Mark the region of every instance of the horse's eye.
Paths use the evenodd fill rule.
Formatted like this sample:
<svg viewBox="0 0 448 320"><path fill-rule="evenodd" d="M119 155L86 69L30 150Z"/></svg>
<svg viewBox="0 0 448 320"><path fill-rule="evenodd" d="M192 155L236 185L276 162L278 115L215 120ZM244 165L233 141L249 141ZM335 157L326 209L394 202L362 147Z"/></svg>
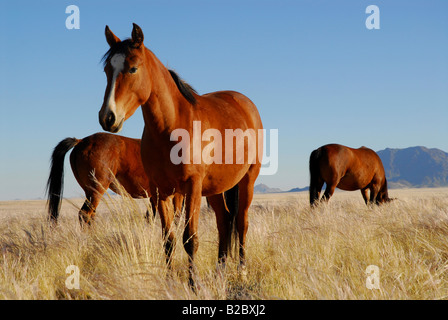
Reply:
<svg viewBox="0 0 448 320"><path fill-rule="evenodd" d="M133 74L136 73L137 69L138 68L134 67L130 69L129 68L129 73Z"/></svg>

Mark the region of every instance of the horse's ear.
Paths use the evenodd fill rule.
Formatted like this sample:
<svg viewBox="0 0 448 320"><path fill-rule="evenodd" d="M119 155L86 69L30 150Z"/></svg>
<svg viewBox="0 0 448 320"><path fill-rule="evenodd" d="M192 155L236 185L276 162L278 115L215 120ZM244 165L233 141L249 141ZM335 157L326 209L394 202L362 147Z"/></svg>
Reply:
<svg viewBox="0 0 448 320"><path fill-rule="evenodd" d="M110 47L111 47L117 43L122 41L110 30L110 29L106 24L105 33L106 39Z"/></svg>
<svg viewBox="0 0 448 320"><path fill-rule="evenodd" d="M134 23L133 22L132 39L133 43L136 48L139 48L143 43L144 37L142 29L136 24Z"/></svg>

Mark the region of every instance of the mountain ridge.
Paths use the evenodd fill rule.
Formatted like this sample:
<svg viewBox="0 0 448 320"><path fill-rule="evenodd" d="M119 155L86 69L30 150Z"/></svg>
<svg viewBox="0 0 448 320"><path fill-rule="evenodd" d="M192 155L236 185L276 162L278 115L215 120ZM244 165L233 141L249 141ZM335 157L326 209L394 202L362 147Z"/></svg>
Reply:
<svg viewBox="0 0 448 320"><path fill-rule="evenodd" d="M425 187L437 187L448 186L448 153L436 148L429 148L422 146L417 146L402 149L394 148L387 148L376 153L381 157L389 184L394 185L401 185L420 188Z"/></svg>

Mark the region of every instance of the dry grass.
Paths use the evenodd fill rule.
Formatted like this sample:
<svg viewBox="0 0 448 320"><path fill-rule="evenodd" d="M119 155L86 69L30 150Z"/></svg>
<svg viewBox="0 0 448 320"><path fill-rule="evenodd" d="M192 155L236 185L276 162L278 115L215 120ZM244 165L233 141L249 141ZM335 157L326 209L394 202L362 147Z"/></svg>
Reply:
<svg viewBox="0 0 448 320"><path fill-rule="evenodd" d="M0 202L0 299L446 299L448 295L448 189L416 189L412 190L392 190L390 195L400 199L380 207L365 207L359 193L337 192L328 205L310 211L307 193L256 195L250 213L247 249L248 276L245 282L239 278L235 262L232 258L224 275L216 273L217 247L217 235L214 214L204 206L200 218L197 266L201 290L194 294L188 287L186 256L179 240L174 256L172 273L166 269L164 259L159 218L151 225L143 219L147 201L115 197L106 198L100 206L95 226L89 230L80 230L77 219L77 212L82 203L80 199L63 203L60 222L57 228L51 230L46 222L45 201ZM71 264L80 268L80 289L67 289L65 270ZM380 289L366 289L366 268L370 265L378 265ZM182 224L177 229L178 239L182 239Z"/></svg>

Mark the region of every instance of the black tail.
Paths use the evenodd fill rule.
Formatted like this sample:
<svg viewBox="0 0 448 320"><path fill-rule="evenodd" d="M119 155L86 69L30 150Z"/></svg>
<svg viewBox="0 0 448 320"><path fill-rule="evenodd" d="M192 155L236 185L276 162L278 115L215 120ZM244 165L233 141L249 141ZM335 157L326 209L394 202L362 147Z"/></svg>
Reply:
<svg viewBox="0 0 448 320"><path fill-rule="evenodd" d="M322 152L321 148L318 148L311 153L309 162L310 178L309 194L310 198L310 202L311 206L313 206L315 202L319 200L319 192L322 190L318 190L323 186L319 184L319 180L321 180L319 162Z"/></svg>
<svg viewBox="0 0 448 320"><path fill-rule="evenodd" d="M49 219L53 222L57 222L57 218L58 218L63 190L64 176L64 161L66 153L79 143L81 141L74 138L66 138L59 143L54 149L51 159L50 175L49 176L46 187L46 193L48 197L47 203L49 215Z"/></svg>
<svg viewBox="0 0 448 320"><path fill-rule="evenodd" d="M239 188L238 184L232 188L225 192L224 194L226 205L230 213L228 235L227 239L228 239L227 247L231 256L233 249L238 253L239 246L235 245L238 243L238 236L236 219L238 214L239 204Z"/></svg>

